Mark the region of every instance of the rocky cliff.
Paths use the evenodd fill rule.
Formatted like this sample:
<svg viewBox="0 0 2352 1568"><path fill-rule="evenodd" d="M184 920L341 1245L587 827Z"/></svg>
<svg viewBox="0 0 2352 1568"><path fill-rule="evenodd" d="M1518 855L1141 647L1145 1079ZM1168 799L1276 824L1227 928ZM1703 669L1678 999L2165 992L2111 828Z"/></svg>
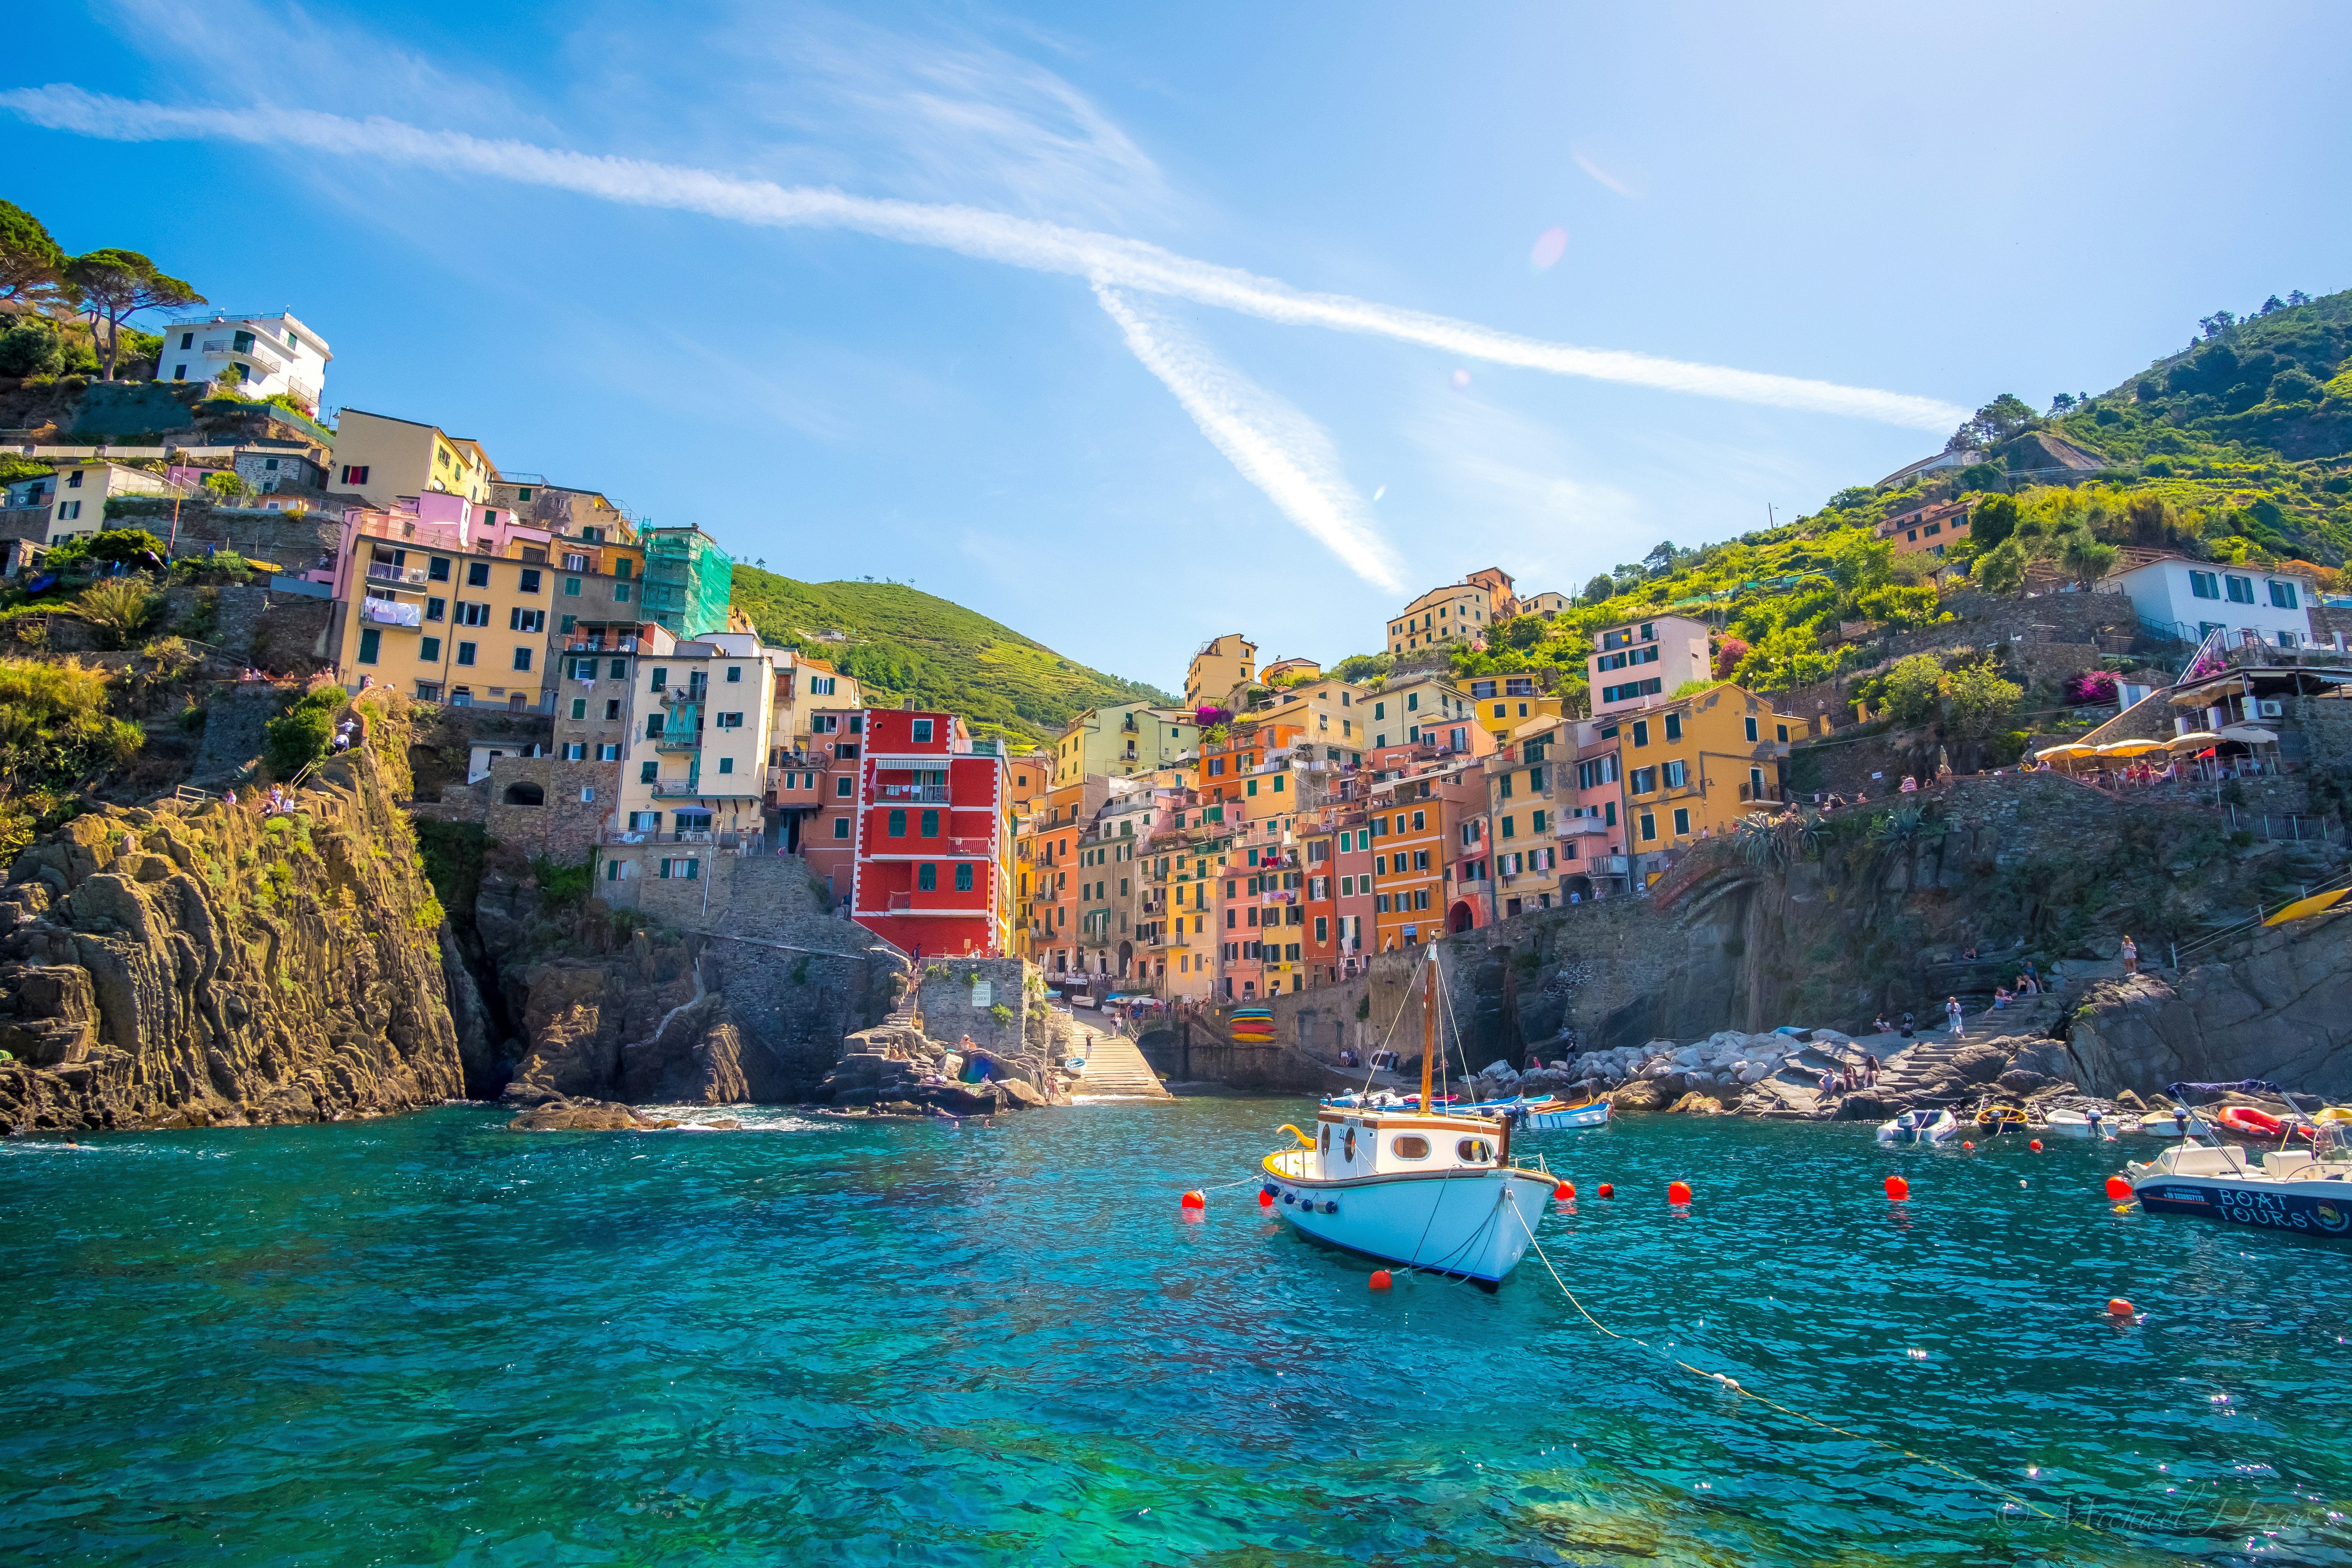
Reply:
<svg viewBox="0 0 2352 1568"><path fill-rule="evenodd" d="M264 817L252 798L234 806L209 799L91 812L37 841L16 857L0 896L0 1122L14 1129L203 1126L326 1120L415 1109L462 1092L457 1037L446 999L439 904L420 868L406 816L405 700L380 690L361 704L369 739L359 751L323 764L294 794L295 810Z"/></svg>

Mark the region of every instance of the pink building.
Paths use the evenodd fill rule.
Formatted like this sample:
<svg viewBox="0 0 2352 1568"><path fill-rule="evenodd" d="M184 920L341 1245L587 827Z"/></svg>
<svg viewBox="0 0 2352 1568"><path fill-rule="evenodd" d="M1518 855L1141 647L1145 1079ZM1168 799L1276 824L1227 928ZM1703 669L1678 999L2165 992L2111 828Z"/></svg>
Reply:
<svg viewBox="0 0 2352 1568"><path fill-rule="evenodd" d="M857 761L856 848L851 914L857 922L912 954L997 957L1011 952L1011 838L1004 763L995 742L975 743L953 714L908 710L877 710L865 712L863 747Z"/></svg>

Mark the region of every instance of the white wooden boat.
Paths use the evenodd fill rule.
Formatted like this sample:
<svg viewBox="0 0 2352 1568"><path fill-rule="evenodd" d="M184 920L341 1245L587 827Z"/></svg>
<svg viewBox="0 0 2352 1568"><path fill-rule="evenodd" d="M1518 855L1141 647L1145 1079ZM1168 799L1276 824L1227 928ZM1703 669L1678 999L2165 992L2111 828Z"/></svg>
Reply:
<svg viewBox="0 0 2352 1568"><path fill-rule="evenodd" d="M1961 1126L1947 1108L1908 1110L1879 1126L1875 1134L1879 1142L1900 1145L1920 1144L1938 1145L1957 1136Z"/></svg>
<svg viewBox="0 0 2352 1568"><path fill-rule="evenodd" d="M1437 1057L1437 947L1431 946L1423 958L1424 1047L1420 1096L1402 1106L1365 1093L1318 1106L1313 1136L1286 1124L1297 1144L1265 1155L1261 1163L1263 1190L1302 1237L1408 1268L1468 1279L1492 1289L1509 1275L1529 1247L1558 1180L1546 1171L1513 1164L1509 1116L1447 1106L1434 1095L1431 1074Z"/></svg>
<svg viewBox="0 0 2352 1568"><path fill-rule="evenodd" d="M1607 1125L1612 1107L1607 1100L1589 1100L1571 1105L1551 1095L1480 1101L1454 1109L1460 1112L1507 1120L1517 1129L1541 1131L1589 1129Z"/></svg>
<svg viewBox="0 0 2352 1568"><path fill-rule="evenodd" d="M1328 1107L1318 1110L1316 1137L1266 1156L1261 1164L1265 1186L1285 1218L1305 1237L1403 1267L1497 1285L1521 1261L1558 1180L1541 1170L1517 1167L1509 1159L1507 1121L1493 1117Z"/></svg>
<svg viewBox="0 0 2352 1568"><path fill-rule="evenodd" d="M2210 1136L2213 1130L2207 1122L2184 1106L2149 1111L2138 1119L2135 1131L2142 1134L2167 1137Z"/></svg>
<svg viewBox="0 0 2352 1568"><path fill-rule="evenodd" d="M2058 1108L2046 1112L2042 1131L2051 1135L2111 1142L2117 1137L2124 1119L2110 1113L2095 1110L2086 1111L2069 1108Z"/></svg>

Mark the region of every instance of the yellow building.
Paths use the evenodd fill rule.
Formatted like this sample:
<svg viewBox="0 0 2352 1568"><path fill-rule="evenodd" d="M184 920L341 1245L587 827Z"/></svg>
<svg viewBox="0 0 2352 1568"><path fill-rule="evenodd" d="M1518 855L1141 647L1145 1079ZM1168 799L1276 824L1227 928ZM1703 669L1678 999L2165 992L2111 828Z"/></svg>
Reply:
<svg viewBox="0 0 2352 1568"><path fill-rule="evenodd" d="M1608 716L1619 733L1630 853L1643 856L1727 832L1748 812L1777 810L1781 795L1780 772L1793 735L1803 733L1803 720L1772 711L1769 700L1727 682L1654 708Z"/></svg>
<svg viewBox="0 0 2352 1568"><path fill-rule="evenodd" d="M1516 729L1498 734L1499 750L1484 760L1488 794L1486 858L1499 919L1566 901L1560 897L1562 874L1582 867L1565 863L1560 842L1563 821L1570 819L1580 800L1575 767L1574 728L1554 715L1517 721Z"/></svg>
<svg viewBox="0 0 2352 1568"><path fill-rule="evenodd" d="M1175 765L1180 757L1197 749L1200 731L1192 712L1139 702L1087 710L1075 717L1054 743L1051 787L1059 788L1090 776L1129 777Z"/></svg>
<svg viewBox="0 0 2352 1568"><path fill-rule="evenodd" d="M1242 717L1252 723L1297 729L1297 743L1312 746L1318 759L1344 765L1360 765L1372 742L1366 729L1375 695L1370 688L1328 677L1272 694Z"/></svg>
<svg viewBox="0 0 2352 1568"><path fill-rule="evenodd" d="M1507 607L1513 604L1513 580L1497 568L1487 568L1419 596L1388 624L1387 645L1392 654L1480 639L1494 622L1506 617Z"/></svg>
<svg viewBox="0 0 2352 1568"><path fill-rule="evenodd" d="M1540 693L1533 677L1504 676L1474 679L1465 682L1477 722L1494 735L1498 746L1508 746L1511 738L1532 721L1559 720L1564 714L1560 697Z"/></svg>
<svg viewBox="0 0 2352 1568"><path fill-rule="evenodd" d="M1195 710L1204 704L1222 705L1228 701L1235 689L1246 685L1255 677L1257 647L1237 632L1211 639L1197 649L1189 666L1184 692L1184 708Z"/></svg>
<svg viewBox="0 0 2352 1568"><path fill-rule="evenodd" d="M492 487L499 476L485 451L472 439L451 437L428 424L346 408L340 413L330 463L329 489L361 495L374 506L390 509L401 496L416 497L431 491L446 492L473 503L490 504Z"/></svg>
<svg viewBox="0 0 2352 1568"><path fill-rule="evenodd" d="M438 503L448 521L401 511L352 513L338 595L344 605L337 657L339 679L354 687L363 679L394 685L422 700L525 709L540 706L542 688L553 683L550 643L560 573L546 563L548 534L504 521L485 524L485 510L450 500Z"/></svg>

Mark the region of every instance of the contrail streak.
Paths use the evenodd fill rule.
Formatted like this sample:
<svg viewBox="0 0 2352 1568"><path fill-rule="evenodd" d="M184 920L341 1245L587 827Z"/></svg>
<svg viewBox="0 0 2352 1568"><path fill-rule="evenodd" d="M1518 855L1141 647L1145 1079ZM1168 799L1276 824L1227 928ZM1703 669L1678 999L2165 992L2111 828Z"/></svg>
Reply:
<svg viewBox="0 0 2352 1568"><path fill-rule="evenodd" d="M1927 430L1948 431L1969 412L1941 401L1899 393L1549 342L1341 295L1306 291L1238 269L1190 258L1147 243L970 207L855 196L829 189L793 187L642 160L577 153L520 142L426 130L384 118L355 120L308 110L173 106L107 97L60 84L0 92L0 106L44 127L118 141L222 139L278 147L299 145L325 152L481 174L638 205L672 208L758 225L842 228L1041 271L1066 273L1135 290L1171 295L1281 322L1382 336L1490 363L1775 406L1848 416Z"/></svg>
<svg viewBox="0 0 2352 1568"><path fill-rule="evenodd" d="M1168 387L1209 440L1284 513L1367 581L1395 593L1402 586L1400 562L1371 523L1366 506L1343 477L1336 449L1320 427L1293 406L1233 371L1174 323L1147 313L1111 285L1097 280L1094 291L1139 360Z"/></svg>

